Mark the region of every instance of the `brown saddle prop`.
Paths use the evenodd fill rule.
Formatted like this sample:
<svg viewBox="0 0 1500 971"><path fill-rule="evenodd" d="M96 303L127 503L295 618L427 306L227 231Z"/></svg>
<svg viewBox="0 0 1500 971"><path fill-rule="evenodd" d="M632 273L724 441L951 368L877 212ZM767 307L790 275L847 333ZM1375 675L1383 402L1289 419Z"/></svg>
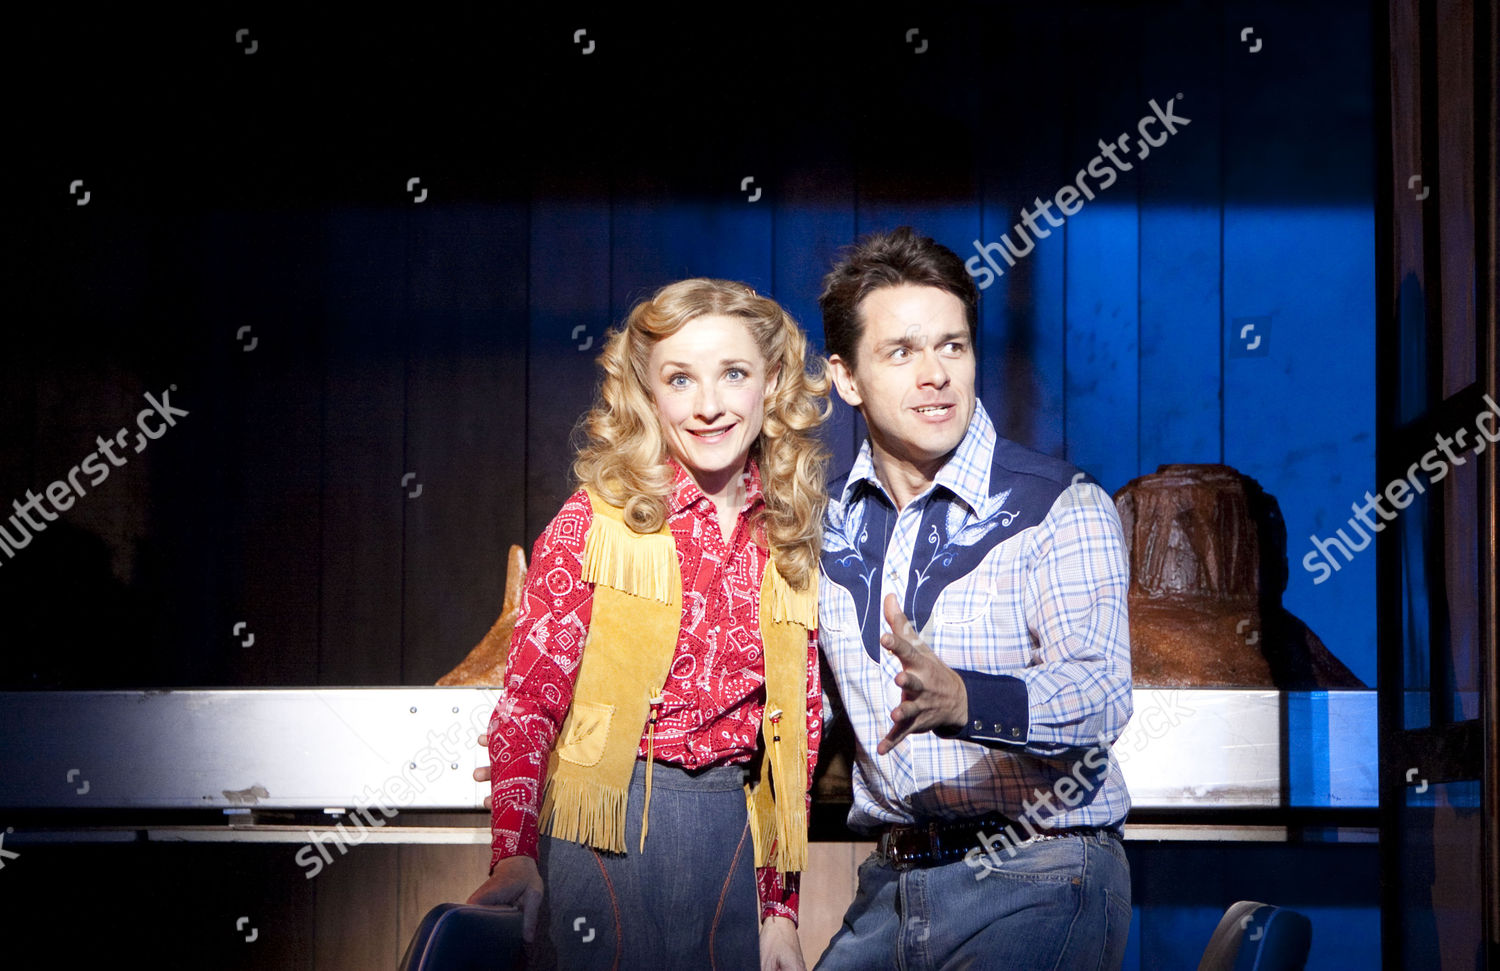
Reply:
<svg viewBox="0 0 1500 971"><path fill-rule="evenodd" d="M521 547L513 544L509 547L505 588L501 613L488 632L459 664L435 683L439 686L479 686L502 687L510 642L519 611L519 606L527 572L525 555Z"/></svg>

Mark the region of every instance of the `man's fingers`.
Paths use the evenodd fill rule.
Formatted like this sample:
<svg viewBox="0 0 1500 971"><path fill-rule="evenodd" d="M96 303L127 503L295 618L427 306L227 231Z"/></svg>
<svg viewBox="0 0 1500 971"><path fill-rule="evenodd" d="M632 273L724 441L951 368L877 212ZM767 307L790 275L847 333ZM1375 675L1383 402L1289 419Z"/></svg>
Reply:
<svg viewBox="0 0 1500 971"><path fill-rule="evenodd" d="M883 755L893 750L906 735L910 733L911 727L909 723L898 723L879 744L877 748L878 754Z"/></svg>
<svg viewBox="0 0 1500 971"><path fill-rule="evenodd" d="M890 628L890 632L881 636L880 642L903 662L914 659L925 646L916 628L902 612L894 595L887 595L883 605L886 622Z"/></svg>
<svg viewBox="0 0 1500 971"><path fill-rule="evenodd" d="M913 662L918 658L919 643L895 633L889 632L880 635L880 643L896 657L904 666Z"/></svg>
<svg viewBox="0 0 1500 971"><path fill-rule="evenodd" d="M479 746L486 748L488 747L488 737L487 733L480 733L477 740Z"/></svg>
<svg viewBox="0 0 1500 971"><path fill-rule="evenodd" d="M909 640L915 640L915 629L902 612L898 601L894 594L888 594L883 603L883 609L886 620L892 631Z"/></svg>
<svg viewBox="0 0 1500 971"><path fill-rule="evenodd" d="M909 659L911 652L910 646L904 639L888 632L880 635L880 643L898 659L904 662Z"/></svg>
<svg viewBox="0 0 1500 971"><path fill-rule="evenodd" d="M893 726L883 740L878 744L877 749L878 754L883 755L894 749L898 743L912 731L915 721L915 713L910 711L907 705L902 704L892 710L891 715Z"/></svg>
<svg viewBox="0 0 1500 971"><path fill-rule="evenodd" d="M927 714L930 707L937 699L923 701L922 696L930 690L925 680L914 672L914 668L930 673L932 663L941 664L922 641L914 626L900 610L899 602L894 595L887 595L883 602L883 609L890 631L881 635L879 642L901 662L902 670L894 676L894 684L902 690L903 703L891 712L894 727L877 746L878 754L883 755L895 748L903 738L919 729L919 722L924 726L919 730L927 730L926 723L932 720Z"/></svg>

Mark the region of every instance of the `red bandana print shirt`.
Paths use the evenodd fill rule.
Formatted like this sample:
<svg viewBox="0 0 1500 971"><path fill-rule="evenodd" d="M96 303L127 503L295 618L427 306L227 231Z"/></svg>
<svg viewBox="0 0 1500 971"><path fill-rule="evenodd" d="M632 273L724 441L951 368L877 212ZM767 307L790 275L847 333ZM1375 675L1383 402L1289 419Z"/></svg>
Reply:
<svg viewBox="0 0 1500 971"><path fill-rule="evenodd" d="M654 744L656 760L690 769L748 762L756 751L764 703L764 666L759 629L760 588L770 554L756 540L749 517L764 503L758 467L752 461L746 474L746 499L730 541L725 544L714 505L675 461L675 484L669 500L668 523L675 540L683 584L683 615L675 656L665 684ZM492 775L492 863L513 855L537 856L539 809L548 757L569 708L589 623L593 585L580 580L584 543L593 515L587 492L577 491L536 541L508 659L506 683L488 728ZM797 920L798 874L780 877L772 866L756 872L763 917L775 914ZM809 635L807 722L809 791L821 733L821 690L815 633ZM639 758L647 757L643 734Z"/></svg>

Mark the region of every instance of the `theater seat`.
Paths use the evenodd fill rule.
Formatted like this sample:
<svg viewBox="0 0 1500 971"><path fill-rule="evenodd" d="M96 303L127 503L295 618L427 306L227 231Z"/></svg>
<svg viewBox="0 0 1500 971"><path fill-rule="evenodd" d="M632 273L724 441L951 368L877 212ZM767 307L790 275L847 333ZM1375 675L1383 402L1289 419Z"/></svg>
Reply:
<svg viewBox="0 0 1500 971"><path fill-rule="evenodd" d="M436 906L426 914L417 929L398 967L399 971L491 971L521 967L524 960L521 913L516 907L497 907L444 903Z"/></svg>
<svg viewBox="0 0 1500 971"><path fill-rule="evenodd" d="M1307 917L1295 911L1253 901L1239 901L1230 906L1215 929L1198 967L1198 971L1303 971L1310 950L1311 924Z"/></svg>

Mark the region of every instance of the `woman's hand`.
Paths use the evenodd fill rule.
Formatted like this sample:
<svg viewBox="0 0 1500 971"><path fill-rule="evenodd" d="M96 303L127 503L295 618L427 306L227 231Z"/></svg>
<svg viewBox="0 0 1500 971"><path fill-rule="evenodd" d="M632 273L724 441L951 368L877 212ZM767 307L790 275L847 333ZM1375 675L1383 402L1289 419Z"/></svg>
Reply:
<svg viewBox="0 0 1500 971"><path fill-rule="evenodd" d="M523 917L523 940L528 943L533 942L544 892L543 882L534 859L527 856L514 856L501 860L495 867L493 873L467 900L467 904L491 906L511 904L520 907Z"/></svg>
<svg viewBox="0 0 1500 971"><path fill-rule="evenodd" d="M761 971L806 971L796 926L789 918L778 916L771 916L762 921L759 934Z"/></svg>

